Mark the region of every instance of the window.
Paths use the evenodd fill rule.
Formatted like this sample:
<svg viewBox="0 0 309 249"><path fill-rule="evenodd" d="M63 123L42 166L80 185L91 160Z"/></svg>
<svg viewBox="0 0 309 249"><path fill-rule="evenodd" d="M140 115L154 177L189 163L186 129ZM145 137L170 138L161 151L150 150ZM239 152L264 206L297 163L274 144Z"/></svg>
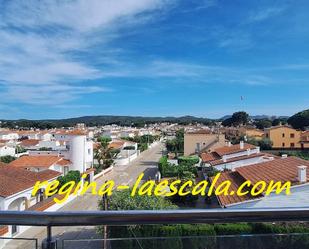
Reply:
<svg viewBox="0 0 309 249"><path fill-rule="evenodd" d="M285 147L285 143L282 143L282 147Z"/></svg>
<svg viewBox="0 0 309 249"><path fill-rule="evenodd" d="M293 148L295 147L295 144L294 143L290 143L290 147Z"/></svg>
<svg viewBox="0 0 309 249"><path fill-rule="evenodd" d="M290 138L294 138L295 136L294 132L293 134L292 132L290 135Z"/></svg>
<svg viewBox="0 0 309 249"><path fill-rule="evenodd" d="M91 149L88 149L88 155L91 155Z"/></svg>
<svg viewBox="0 0 309 249"><path fill-rule="evenodd" d="M282 137L284 138L285 137L285 133L282 133Z"/></svg>

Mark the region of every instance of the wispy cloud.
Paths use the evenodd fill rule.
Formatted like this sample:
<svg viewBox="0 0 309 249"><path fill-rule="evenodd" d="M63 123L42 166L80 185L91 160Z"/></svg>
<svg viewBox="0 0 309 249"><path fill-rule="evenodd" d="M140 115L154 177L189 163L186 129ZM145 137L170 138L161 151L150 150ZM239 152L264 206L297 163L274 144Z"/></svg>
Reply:
<svg viewBox="0 0 309 249"><path fill-rule="evenodd" d="M176 82L177 83L182 82L187 83L190 79L195 82L212 84L215 83L249 85L267 85L275 83L277 79L263 75L263 70L258 71L248 70L242 68L223 66L218 66L194 63L194 62L159 60L155 60L150 62L141 64L134 63L134 64L128 62L116 68L107 70L103 75L103 77L113 78L130 78L153 79L168 79L170 83ZM160 80L158 80L159 85Z"/></svg>
<svg viewBox="0 0 309 249"><path fill-rule="evenodd" d="M276 6L274 7L266 7L256 11L252 11L249 15L248 20L250 22L258 22L263 21L281 14L281 13L285 11L287 6L282 6L276 7Z"/></svg>
<svg viewBox="0 0 309 249"><path fill-rule="evenodd" d="M122 27L130 25L135 25L146 20L145 15L156 9L162 8L167 1L161 0L147 0L133 1L129 0L111 1L107 0L43 1L31 0L27 1L14 0L10 1L1 1L0 6L1 10L0 15L0 83L2 100L15 100L32 104L41 104L64 103L85 94L108 90L103 86L88 85L90 81L102 77L104 69L98 68L88 61L82 59L81 55L90 51L92 46L99 43L106 50L106 54L110 53L108 43L118 36Z"/></svg>

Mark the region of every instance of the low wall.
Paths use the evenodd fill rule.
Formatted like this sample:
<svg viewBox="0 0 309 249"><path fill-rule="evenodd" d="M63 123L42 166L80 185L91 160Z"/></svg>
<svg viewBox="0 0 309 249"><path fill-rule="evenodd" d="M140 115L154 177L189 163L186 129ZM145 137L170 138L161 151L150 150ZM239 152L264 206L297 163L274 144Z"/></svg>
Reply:
<svg viewBox="0 0 309 249"><path fill-rule="evenodd" d="M103 170L99 173L93 176L95 177L93 179L95 180L100 177L105 175L113 170L113 166L111 166L108 168Z"/></svg>

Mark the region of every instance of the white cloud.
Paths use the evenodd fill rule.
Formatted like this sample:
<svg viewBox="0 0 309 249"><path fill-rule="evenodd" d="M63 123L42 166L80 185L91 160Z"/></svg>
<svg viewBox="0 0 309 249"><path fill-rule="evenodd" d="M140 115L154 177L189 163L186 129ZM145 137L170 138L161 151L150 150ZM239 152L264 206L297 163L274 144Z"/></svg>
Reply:
<svg viewBox="0 0 309 249"><path fill-rule="evenodd" d="M0 94L3 100L16 100L26 103L37 104L44 103L48 104L54 101L64 103L84 94L107 90L103 87L88 86L88 80L99 79L102 75L102 70L97 68L79 56L80 52L89 52L94 44L100 43L108 55L109 51L108 42L119 35L119 29L124 26L136 24L145 21L144 14L163 7L167 2L163 0L141 0L137 1L125 0L78 0L72 1L48 0L44 1L32 0L25 1L19 0L0 2L0 55L0 85L3 90Z"/></svg>
<svg viewBox="0 0 309 249"><path fill-rule="evenodd" d="M286 7L287 6L282 6L278 7L268 7L261 9L260 10L251 12L248 19L249 22L258 22L263 21L281 14L281 13L285 11Z"/></svg>

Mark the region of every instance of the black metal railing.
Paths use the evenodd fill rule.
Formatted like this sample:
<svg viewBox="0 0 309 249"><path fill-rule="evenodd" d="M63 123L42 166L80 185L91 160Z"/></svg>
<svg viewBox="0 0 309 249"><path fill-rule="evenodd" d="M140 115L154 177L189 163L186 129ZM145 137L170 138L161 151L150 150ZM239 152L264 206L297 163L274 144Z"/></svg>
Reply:
<svg viewBox="0 0 309 249"><path fill-rule="evenodd" d="M34 226L42 226L47 227L47 237L43 244L43 248L51 249L55 249L55 243L52 239L51 227L62 226L87 226L106 225L111 226L115 225L156 224L189 224L224 223L247 222L267 222L290 221L309 221L309 208L283 208L278 209L235 209L183 210L141 210L119 211L85 211L63 212L45 212L23 211L0 211L0 225L7 225Z"/></svg>

